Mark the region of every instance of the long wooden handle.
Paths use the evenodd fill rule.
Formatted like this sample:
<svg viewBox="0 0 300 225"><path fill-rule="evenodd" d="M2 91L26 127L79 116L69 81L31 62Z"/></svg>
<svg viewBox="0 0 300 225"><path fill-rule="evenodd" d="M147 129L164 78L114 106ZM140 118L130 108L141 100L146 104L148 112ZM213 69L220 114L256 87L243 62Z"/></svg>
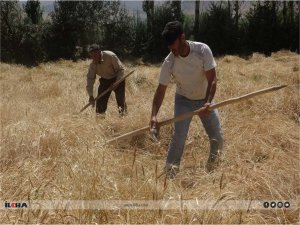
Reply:
<svg viewBox="0 0 300 225"><path fill-rule="evenodd" d="M287 87L287 85L278 85L280 86L275 86L257 91L241 96L234 98L229 99L212 105L208 108L211 110L227 105L232 104L246 100L254 97L260 95L270 92L278 90L282 88ZM165 120L160 122L159 125L159 126L163 126L168 124L178 122L191 117L198 114L200 110L200 109L194 111L183 114L177 117Z"/></svg>
<svg viewBox="0 0 300 225"><path fill-rule="evenodd" d="M278 90L282 88L287 87L287 85L278 85L280 86L276 86L264 89L254 92L241 96L234 98L229 99L212 105L210 106L210 110L211 110L227 105L232 104L246 100L254 97L260 95L270 92ZM198 114L201 109L199 109L194 111L183 114L177 117L165 120L158 123L158 127L161 127L169 124L178 122L194 116ZM130 137L144 132L151 129L147 126L133 131L114 138L106 142L106 144L108 144L121 139Z"/></svg>
<svg viewBox="0 0 300 225"><path fill-rule="evenodd" d="M120 79L114 83L106 90L99 95L95 98L95 101L102 97L109 92L113 90L122 82L136 70L134 70L132 71L126 75L124 76ZM83 112L83 111L91 105L91 103L86 104L82 109L81 109L79 113Z"/></svg>
<svg viewBox="0 0 300 225"><path fill-rule="evenodd" d="M275 86L268 88L267 88L257 91L241 96L234 98L232 98L210 106L211 109L213 110L213 109L221 107L227 105L235 103L249 99L254 97L260 95L270 92L276 91L283 88L287 87L289 85L277 85L279 86Z"/></svg>

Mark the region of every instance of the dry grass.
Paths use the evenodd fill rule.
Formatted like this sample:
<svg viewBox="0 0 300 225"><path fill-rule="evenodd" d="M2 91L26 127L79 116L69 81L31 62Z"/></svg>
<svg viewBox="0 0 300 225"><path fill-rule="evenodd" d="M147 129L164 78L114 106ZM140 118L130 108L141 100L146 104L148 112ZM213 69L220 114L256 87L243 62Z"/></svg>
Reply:
<svg viewBox="0 0 300 225"><path fill-rule="evenodd" d="M102 200L132 199L139 200L166 199L189 199L216 200L220 199L261 200L293 200L299 203L299 118L300 114L299 97L299 86L294 86L238 104L221 108L220 115L225 135L226 157L214 173L208 174L203 170L208 153L208 141L198 119L194 118L191 125L180 172L174 181L165 181L164 176L158 177L164 165L167 147L172 133L172 126L162 128L160 145L152 144L146 134L108 147L103 146L104 141L116 136L147 125L150 116L151 104L158 78L159 66L136 66L126 62L127 71L135 69L135 74L128 78L126 91L129 114L126 118L119 118L114 97L110 98L106 120L96 117L93 109L88 109L80 115L75 115L88 99L85 90L85 75L89 61L75 63L68 61L60 61L56 63L47 63L31 69L15 65L1 64L1 121L0 190L2 200L60 200L64 199L83 200ZM157 210L57 210L53 211L41 210L0 210L1 223L199 223L229 224L234 223L276 224L299 222L299 205L292 210L252 210L248 211L236 210L221 211L215 210L194 210L188 211L170 210L161 211ZM255 54L248 61L235 56L228 56L218 59L218 90L215 98L216 102L274 85L280 84L299 85L299 55L288 52L280 51L267 58L259 54ZM162 120L173 116L173 100L175 88L173 83L169 88L159 115Z"/></svg>

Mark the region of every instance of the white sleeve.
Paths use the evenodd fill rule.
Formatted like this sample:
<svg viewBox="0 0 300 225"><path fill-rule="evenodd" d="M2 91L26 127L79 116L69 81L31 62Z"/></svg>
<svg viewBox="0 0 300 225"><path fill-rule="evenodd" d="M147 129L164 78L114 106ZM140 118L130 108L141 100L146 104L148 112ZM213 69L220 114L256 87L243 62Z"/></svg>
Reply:
<svg viewBox="0 0 300 225"><path fill-rule="evenodd" d="M216 67L216 65L217 65L215 61L211 50L208 45L204 45L203 50L204 66L204 71L207 71L212 69Z"/></svg>
<svg viewBox="0 0 300 225"><path fill-rule="evenodd" d="M164 61L161 68L159 80L159 84L161 84L167 86L169 83L171 79L172 70L174 62L172 59L172 57L167 57Z"/></svg>

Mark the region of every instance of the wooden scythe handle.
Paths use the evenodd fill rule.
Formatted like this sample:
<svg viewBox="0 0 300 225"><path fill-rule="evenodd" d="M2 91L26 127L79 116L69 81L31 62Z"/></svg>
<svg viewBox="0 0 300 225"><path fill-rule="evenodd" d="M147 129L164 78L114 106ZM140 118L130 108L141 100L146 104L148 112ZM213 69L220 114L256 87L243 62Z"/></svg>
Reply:
<svg viewBox="0 0 300 225"><path fill-rule="evenodd" d="M280 86L275 86L254 92L241 96L234 98L229 99L212 105L210 106L210 110L212 110L227 105L232 104L246 100L254 97L260 95L270 92L278 90L282 88L287 87L287 85L278 85ZM200 110L200 109L194 111L183 114L177 117L165 120L162 121L158 123L158 127L161 127L169 124L178 122L191 117L198 114ZM109 144L116 141L124 138L128 138L135 135L142 133L148 130L150 130L150 126L145 126L145 127L135 130L112 139L107 141L106 144Z"/></svg>
<svg viewBox="0 0 300 225"><path fill-rule="evenodd" d="M95 102L97 100L106 94L110 91L114 90L118 85L134 72L136 70L134 70L132 71L126 75L124 76L119 80L114 83L106 90L99 95L95 98ZM83 112L83 111L91 105L91 103L86 104L82 109L81 109L79 113Z"/></svg>

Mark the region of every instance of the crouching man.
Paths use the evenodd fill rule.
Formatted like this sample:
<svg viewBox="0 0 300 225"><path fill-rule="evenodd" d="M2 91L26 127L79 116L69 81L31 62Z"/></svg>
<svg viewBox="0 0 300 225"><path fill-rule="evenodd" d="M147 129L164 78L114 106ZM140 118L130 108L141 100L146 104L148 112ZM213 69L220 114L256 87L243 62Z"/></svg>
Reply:
<svg viewBox="0 0 300 225"><path fill-rule="evenodd" d="M94 44L89 47L89 55L92 60L87 75L87 84L86 89L89 95L89 101L94 108L95 104L95 99L93 95L93 88L97 74L101 77L99 80L100 84L98 88L98 95L105 91L114 83L124 75L124 68L121 62L115 53L108 51L101 51L99 45ZM118 87L113 91L115 92L118 109L121 116L125 115L127 112L127 108L125 100L125 80L118 85ZM96 114L105 114L107 108L107 104L112 91L110 91L96 101Z"/></svg>

